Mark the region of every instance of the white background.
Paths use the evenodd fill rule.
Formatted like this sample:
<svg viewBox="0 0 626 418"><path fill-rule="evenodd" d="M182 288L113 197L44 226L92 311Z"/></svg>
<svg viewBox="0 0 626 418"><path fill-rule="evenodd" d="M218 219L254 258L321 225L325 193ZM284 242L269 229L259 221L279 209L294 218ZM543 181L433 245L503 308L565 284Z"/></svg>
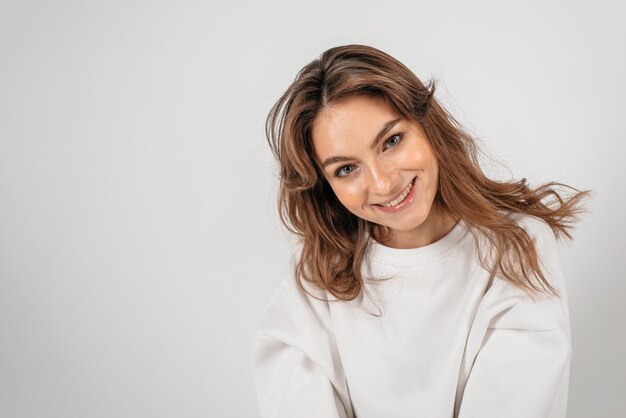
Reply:
<svg viewBox="0 0 626 418"><path fill-rule="evenodd" d="M280 225L275 209L276 169L264 136L264 120L271 106L293 79L299 69L329 47L360 42L383 49L409 66L422 80L439 79L438 98L478 137L484 150L509 168L504 177L527 178L533 186L553 179L596 192L588 214L574 232L575 242L562 246L562 261L569 288L574 349L568 417L620 417L626 407L622 388L625 374L625 256L624 118L626 33L621 2L594 1L528 2L474 1L453 3L436 1L254 2L225 4L209 1L1 1L0 9L0 417L258 417L250 360L250 342L259 317L277 281L288 272L289 238Z"/></svg>

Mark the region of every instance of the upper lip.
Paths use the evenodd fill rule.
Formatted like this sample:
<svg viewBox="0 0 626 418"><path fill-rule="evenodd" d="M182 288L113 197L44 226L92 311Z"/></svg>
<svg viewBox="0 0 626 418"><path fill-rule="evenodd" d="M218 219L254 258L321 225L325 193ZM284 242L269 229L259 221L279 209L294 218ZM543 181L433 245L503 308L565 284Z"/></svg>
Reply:
<svg viewBox="0 0 626 418"><path fill-rule="evenodd" d="M372 205L382 205L387 204L395 200L399 197L401 196L402 192L406 189L408 185L413 183L414 177L409 183L404 186L403 187L395 196L395 197L392 198L383 202L373 203L369 203Z"/></svg>

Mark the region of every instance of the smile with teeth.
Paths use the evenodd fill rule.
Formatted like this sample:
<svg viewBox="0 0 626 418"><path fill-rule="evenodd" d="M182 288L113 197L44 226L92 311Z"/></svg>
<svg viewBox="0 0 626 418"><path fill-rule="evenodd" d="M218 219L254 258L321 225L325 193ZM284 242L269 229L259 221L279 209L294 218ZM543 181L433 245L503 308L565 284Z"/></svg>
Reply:
<svg viewBox="0 0 626 418"><path fill-rule="evenodd" d="M379 204L374 204L377 206L385 207L387 208L395 206L403 201L407 197L411 190L413 184L413 180L394 201L393 200L387 203Z"/></svg>

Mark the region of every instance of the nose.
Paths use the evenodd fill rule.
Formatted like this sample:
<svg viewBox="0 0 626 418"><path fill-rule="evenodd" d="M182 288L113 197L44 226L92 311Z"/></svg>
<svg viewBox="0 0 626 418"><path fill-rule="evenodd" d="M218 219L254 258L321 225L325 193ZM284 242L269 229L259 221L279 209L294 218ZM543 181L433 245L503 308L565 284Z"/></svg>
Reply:
<svg viewBox="0 0 626 418"><path fill-rule="evenodd" d="M388 196L392 191L395 183L394 182L392 171L384 164L378 163L372 163L369 170L370 174L370 181L369 185L370 191L373 195Z"/></svg>

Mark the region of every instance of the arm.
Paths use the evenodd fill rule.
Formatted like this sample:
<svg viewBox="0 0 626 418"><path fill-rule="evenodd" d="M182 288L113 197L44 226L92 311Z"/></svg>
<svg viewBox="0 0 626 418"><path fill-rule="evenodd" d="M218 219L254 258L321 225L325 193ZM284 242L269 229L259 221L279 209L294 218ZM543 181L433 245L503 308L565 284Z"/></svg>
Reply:
<svg viewBox="0 0 626 418"><path fill-rule="evenodd" d="M330 324L327 302L318 301L301 291L294 279L290 278L282 283L275 296L262 316L261 325L253 345L252 357L255 380L262 418L277 417L299 418L303 417L328 418L352 418L352 411L344 375Z"/></svg>
<svg viewBox="0 0 626 418"><path fill-rule="evenodd" d="M477 356L465 388L458 418L478 417L483 418L500 417L515 418L565 418L568 389L570 360L568 337L560 330L537 331L510 329L491 329L487 331L484 344Z"/></svg>
<svg viewBox="0 0 626 418"><path fill-rule="evenodd" d="M469 336L457 394L456 417L461 418L489 418L493 417L522 418L564 418L566 413L570 366L572 356L569 317L565 285L559 261L556 242L549 227L539 221L532 221L527 227L533 237L544 266L544 273L553 286L558 290L560 297L544 294L535 301L509 283L496 278L480 304Z"/></svg>

